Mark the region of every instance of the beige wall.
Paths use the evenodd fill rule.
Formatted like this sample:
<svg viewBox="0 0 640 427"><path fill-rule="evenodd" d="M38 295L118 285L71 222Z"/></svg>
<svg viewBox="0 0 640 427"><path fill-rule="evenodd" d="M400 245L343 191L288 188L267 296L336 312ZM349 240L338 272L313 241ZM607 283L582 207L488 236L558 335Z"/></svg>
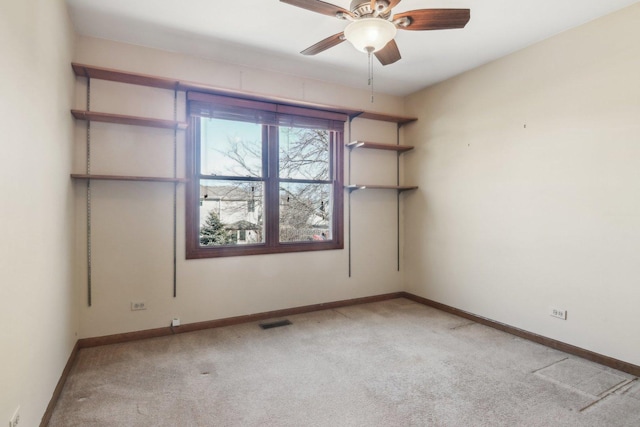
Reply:
<svg viewBox="0 0 640 427"><path fill-rule="evenodd" d="M69 65L72 55L73 37L63 0L24 0L0 2L0 50L2 57L0 64L0 117L2 121L2 155L0 159L0 283L0 311L3 324L0 335L0 423L5 426L16 407L20 404L21 426L35 426L39 423L76 340L77 322L77 304L72 277L73 194L69 174L71 169L72 121L68 111L72 103L73 77Z"/></svg>
<svg viewBox="0 0 640 427"><path fill-rule="evenodd" d="M167 326L173 317L180 317L183 324L285 308L399 291L402 279L396 268L396 198L393 192L353 193L352 278L348 278L348 250L344 250L199 260L184 260L184 185L178 187L177 275L178 297L172 297L172 225L173 185L160 183L103 182L92 183L92 272L93 306L86 305L86 188L84 183L76 183L76 257L78 261L77 278L81 302L81 338ZM299 100L398 114L402 114L403 99L377 94L374 105L370 104L368 92L285 75L247 69L188 56L80 36L75 61L83 63L194 81L225 88L238 89ZM108 124L91 123L91 172L98 173L171 176L173 131ZM91 84L91 110L171 119L173 112L173 92L92 79ZM395 154L360 152L353 157L353 181L395 184ZM353 138L392 143L396 142L396 125L366 120L354 120L352 128ZM85 172L86 123L76 122L75 172ZM85 108L86 79L77 78L76 108ZM184 133L178 137L179 175L183 174ZM131 301L146 301L147 310L131 312ZM184 116L184 95L180 94L178 114Z"/></svg>
<svg viewBox="0 0 640 427"><path fill-rule="evenodd" d="M408 114L419 115L419 121L407 129L407 140L419 147L407 157L407 181L418 183L421 189L406 201L406 288L412 292L486 317L629 362L640 365L640 339L635 328L640 322L640 169L638 161L640 157L640 5L636 5L557 36L409 97L407 101ZM568 320L562 321L548 316L551 305L568 310Z"/></svg>

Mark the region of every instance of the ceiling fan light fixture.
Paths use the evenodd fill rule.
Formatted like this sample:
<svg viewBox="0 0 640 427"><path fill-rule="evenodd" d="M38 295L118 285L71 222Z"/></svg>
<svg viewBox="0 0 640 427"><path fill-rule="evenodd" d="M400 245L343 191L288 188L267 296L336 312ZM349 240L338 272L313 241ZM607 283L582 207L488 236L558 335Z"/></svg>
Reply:
<svg viewBox="0 0 640 427"><path fill-rule="evenodd" d="M363 18L352 22L345 28L344 33L346 39L357 49L363 52L375 52L383 48L395 37L397 30L395 25L391 22L387 20L379 18Z"/></svg>

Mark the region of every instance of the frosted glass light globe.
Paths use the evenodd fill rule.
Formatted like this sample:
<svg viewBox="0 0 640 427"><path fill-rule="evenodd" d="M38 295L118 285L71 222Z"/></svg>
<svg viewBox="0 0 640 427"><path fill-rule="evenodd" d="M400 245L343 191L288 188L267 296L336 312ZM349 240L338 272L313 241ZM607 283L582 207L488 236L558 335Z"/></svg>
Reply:
<svg viewBox="0 0 640 427"><path fill-rule="evenodd" d="M385 47L387 43L395 37L397 30L394 24L384 19L378 18L364 18L351 22L345 29L344 34L346 39L357 49L364 52L375 52Z"/></svg>

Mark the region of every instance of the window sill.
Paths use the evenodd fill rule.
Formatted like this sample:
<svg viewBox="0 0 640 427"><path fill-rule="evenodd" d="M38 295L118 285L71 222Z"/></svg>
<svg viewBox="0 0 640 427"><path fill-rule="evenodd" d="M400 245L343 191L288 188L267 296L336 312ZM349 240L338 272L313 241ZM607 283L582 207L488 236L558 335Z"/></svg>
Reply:
<svg viewBox="0 0 640 427"><path fill-rule="evenodd" d="M343 242L336 242L332 241L322 242L314 242L305 243L282 243L277 246L255 245L245 245L212 247L207 247L187 248L186 259L198 259L240 256L255 255L274 254L315 251L330 250L339 250L344 248Z"/></svg>

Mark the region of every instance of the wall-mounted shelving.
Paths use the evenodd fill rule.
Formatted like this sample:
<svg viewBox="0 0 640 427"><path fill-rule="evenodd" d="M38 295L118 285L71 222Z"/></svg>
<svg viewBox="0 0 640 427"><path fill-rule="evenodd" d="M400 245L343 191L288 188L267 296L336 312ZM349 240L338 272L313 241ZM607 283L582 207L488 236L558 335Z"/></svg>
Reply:
<svg viewBox="0 0 640 427"><path fill-rule="evenodd" d="M393 123L397 125L399 140L399 128L418 119L417 118L367 111L350 109L342 107L290 99L282 97L266 96L251 92L218 87L172 78L168 78L76 63L71 63L75 76L87 78L88 86L91 79L96 79L149 87L171 90L176 94L174 98L174 120L177 109L175 102L178 92L194 91L203 93L258 101L262 100L287 106L305 108L328 112L346 114L349 118L349 136L351 136L351 122L355 119L363 119ZM174 133L187 128L187 123L171 120L166 120L89 111L89 89L88 91L86 111L73 110L72 114L79 120L95 121L131 125L173 129ZM90 181L95 180L114 180L182 183L189 180L179 178L94 175L88 169L86 174L72 174L73 180L87 180L88 204L88 221L90 221ZM364 141L356 141L346 145L349 149L349 164L351 160L351 152L357 148L397 151L398 155L397 169L399 169L399 155L414 148L409 146L376 143ZM350 184L345 187L349 192L349 205L351 201L351 195L353 191L366 189L389 190L396 190L398 194L398 211L400 193L418 188L416 186L399 186L399 172L396 186L378 185ZM176 194L174 189L174 297L176 293L175 223L176 213ZM349 276L351 276L351 241L349 237ZM91 291L91 273L89 264L89 306ZM351 211L349 207L349 234L351 227ZM399 217L398 212L398 247L399 247ZM88 132L87 145L91 141ZM399 249L398 250L398 270L399 268ZM90 252L90 234L88 238Z"/></svg>
<svg viewBox="0 0 640 427"><path fill-rule="evenodd" d="M91 182L96 180L105 181L123 181L173 183L173 296L176 297L177 283L176 263L177 197L177 184L188 182L187 178L177 178L177 132L188 128L188 122L177 121L177 109L178 85L177 81L158 77L141 75L96 67L84 66L77 64L71 64L76 76L87 78L87 104L85 110L70 110L73 117L78 120L83 120L87 122L87 155L86 174L71 174L72 179L78 181L82 180L86 181L87 195L87 285L88 305L92 306L92 264L91 249L92 245L91 230L91 209L92 191ZM120 175L92 174L90 169L91 163L91 122L98 122L173 130L173 177ZM122 83L145 86L174 91L173 104L174 116L172 120L90 111L91 93L91 79L107 80Z"/></svg>
<svg viewBox="0 0 640 427"><path fill-rule="evenodd" d="M359 118L396 123L402 125L418 120L416 118L366 111L349 109L342 107L289 99L283 97L265 96L251 92L217 87L200 83L124 71L76 63L72 63L72 67L76 76L126 83L135 85L153 87L178 91L195 91L210 94L255 100L262 100L274 103L282 103L290 106L342 113L348 115L350 119Z"/></svg>
<svg viewBox="0 0 640 427"><path fill-rule="evenodd" d="M351 121L355 118L361 118L385 121L396 123L397 127L396 138L396 144L390 144L356 140L345 144L349 151L349 183L344 187L349 193L349 199L348 203L349 207L349 276L351 276L351 195L354 191L363 190L393 190L397 191L397 269L400 270L400 194L406 191L416 190L418 186L400 185L400 176L399 172L400 164L400 155L414 149L413 146L399 144L401 126L416 120L415 118L401 117L396 117L392 119L389 116L369 113L364 113L350 118L349 127L349 135L351 138ZM396 160L396 185L387 185L355 184L351 184L351 162L352 152L357 149L371 149L378 150L393 151L397 153Z"/></svg>
<svg viewBox="0 0 640 427"><path fill-rule="evenodd" d="M401 126L405 124L413 122L417 120L417 118L411 117L407 117L392 115L364 111L355 115L351 116L352 119L357 118L396 123Z"/></svg>
<svg viewBox="0 0 640 427"><path fill-rule="evenodd" d="M350 149L354 149L358 148L367 149L376 149L381 150L396 151L400 153L406 152L411 150L415 147L404 145L384 144L365 141L354 141L345 145Z"/></svg>
<svg viewBox="0 0 640 427"><path fill-rule="evenodd" d="M389 144L377 143L366 141L353 141L344 145L350 150L349 157L349 162L351 159L351 151L355 149L370 149L390 151L395 151L399 155L414 149L414 146L395 144ZM399 175L397 185L381 185L359 184L349 184L344 187L351 192L358 190L371 189L389 189L396 190L400 193L405 191L414 190L418 188L417 186L413 186L399 185Z"/></svg>
<svg viewBox="0 0 640 427"><path fill-rule="evenodd" d="M396 190L400 193L406 191L414 190L418 188L417 186L408 186L386 185L367 185L351 184L344 187L351 192L359 190L371 189L372 190L376 189L381 190Z"/></svg>
<svg viewBox="0 0 640 427"><path fill-rule="evenodd" d="M133 176L111 175L78 174L71 174L71 178L76 179L102 180L121 181L129 181L152 182L164 182L183 183L188 182L188 179L182 178L161 177L141 176Z"/></svg>
<svg viewBox="0 0 640 427"><path fill-rule="evenodd" d="M80 110L71 110L72 117L81 120L110 123L148 127L185 130L188 126L189 123L170 120L115 114Z"/></svg>
<svg viewBox="0 0 640 427"><path fill-rule="evenodd" d="M72 63L72 68L76 76L102 80L112 81L131 84L141 86L154 87L164 89L175 90L179 90L180 81L173 79L143 74L129 72L106 68L76 63Z"/></svg>

